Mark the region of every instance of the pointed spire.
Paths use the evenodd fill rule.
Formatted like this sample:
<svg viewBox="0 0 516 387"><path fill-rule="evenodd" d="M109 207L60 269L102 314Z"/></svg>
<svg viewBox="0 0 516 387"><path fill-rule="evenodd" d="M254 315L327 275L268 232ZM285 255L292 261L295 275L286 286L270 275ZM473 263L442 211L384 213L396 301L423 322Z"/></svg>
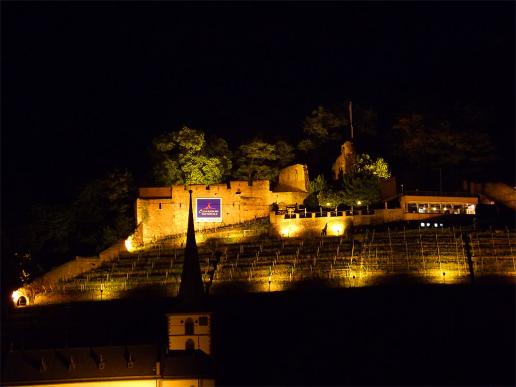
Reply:
<svg viewBox="0 0 516 387"><path fill-rule="evenodd" d="M197 247L195 237L192 203L192 189L189 192L189 209L188 222L187 237L184 257L184 261L179 290L179 296L184 302L193 303L200 300L204 295L204 288L201 273Z"/></svg>

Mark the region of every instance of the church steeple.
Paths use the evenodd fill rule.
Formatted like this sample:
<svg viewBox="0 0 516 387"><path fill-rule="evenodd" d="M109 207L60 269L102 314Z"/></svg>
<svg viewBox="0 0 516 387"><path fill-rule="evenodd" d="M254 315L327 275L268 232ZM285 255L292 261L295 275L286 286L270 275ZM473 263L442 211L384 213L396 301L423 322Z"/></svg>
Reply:
<svg viewBox="0 0 516 387"><path fill-rule="evenodd" d="M201 273L198 252L195 237L192 203L192 189L189 192L189 209L188 222L187 237L184 257L184 261L179 290L179 298L186 303L194 303L201 300L205 293Z"/></svg>

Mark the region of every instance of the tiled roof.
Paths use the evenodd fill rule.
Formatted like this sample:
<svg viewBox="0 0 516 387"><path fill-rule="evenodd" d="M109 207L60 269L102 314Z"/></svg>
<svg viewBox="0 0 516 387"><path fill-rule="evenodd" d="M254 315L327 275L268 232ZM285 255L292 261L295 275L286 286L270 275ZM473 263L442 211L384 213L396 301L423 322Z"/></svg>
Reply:
<svg viewBox="0 0 516 387"><path fill-rule="evenodd" d="M9 384L36 382L81 381L105 379L117 379L152 378L156 376L156 362L159 361L157 347L153 345L140 345L138 346L117 346L82 348L70 348L21 351L8 352L4 361L4 372L3 379L4 383Z"/></svg>

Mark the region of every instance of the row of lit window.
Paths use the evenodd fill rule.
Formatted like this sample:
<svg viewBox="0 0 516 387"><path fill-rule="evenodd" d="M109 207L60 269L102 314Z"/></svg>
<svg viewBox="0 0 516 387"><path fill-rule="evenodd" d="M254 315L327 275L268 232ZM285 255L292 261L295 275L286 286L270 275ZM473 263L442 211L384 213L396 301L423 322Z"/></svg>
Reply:
<svg viewBox="0 0 516 387"><path fill-rule="evenodd" d="M407 212L412 213L431 213L454 214L475 214L475 204L461 204L439 203L407 203Z"/></svg>

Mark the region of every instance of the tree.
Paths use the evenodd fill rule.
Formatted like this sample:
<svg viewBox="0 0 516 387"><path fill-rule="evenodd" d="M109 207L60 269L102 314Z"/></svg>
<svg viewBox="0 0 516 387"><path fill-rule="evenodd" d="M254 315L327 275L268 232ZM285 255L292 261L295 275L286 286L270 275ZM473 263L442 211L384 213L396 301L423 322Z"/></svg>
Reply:
<svg viewBox="0 0 516 387"><path fill-rule="evenodd" d="M356 162L354 166L354 170L359 174L375 176L378 178L388 179L391 175L387 162L382 158L373 159L370 155L366 154L358 154L356 158Z"/></svg>
<svg viewBox="0 0 516 387"><path fill-rule="evenodd" d="M331 189L333 188L326 188L317 193L317 198L320 206L325 207L333 207L337 208L339 205L344 204L343 198L342 191Z"/></svg>
<svg viewBox="0 0 516 387"><path fill-rule="evenodd" d="M407 116L401 117L394 126L398 141L397 155L406 161L421 167L439 168L452 167L460 167L466 171L473 171L490 163L494 158L494 148L488 134L476 130L470 131L454 128L450 122L445 120L427 124L424 117L418 114Z"/></svg>
<svg viewBox="0 0 516 387"><path fill-rule="evenodd" d="M394 140L394 154L402 168L402 172L422 174L427 181L429 171L439 171L442 180L443 172L459 181L463 178L475 177L488 169L496 159L496 152L491 140L487 134L475 128L460 128L456 126L460 122L469 122L457 120L455 124L445 119L430 120L419 114L413 114L400 117L393 128ZM418 180L418 176L413 176L413 180Z"/></svg>
<svg viewBox="0 0 516 387"><path fill-rule="evenodd" d="M266 142L260 139L255 139L240 146L238 151L236 163L237 167L233 175L235 178L243 178L251 182L255 179L264 179L273 180L278 176L280 168L289 164L294 159L294 148L289 144L284 141L279 141L274 144Z"/></svg>
<svg viewBox="0 0 516 387"><path fill-rule="evenodd" d="M366 173L355 172L343 176L343 189L341 192L342 204L344 204L352 207L357 206L369 206L379 201L380 197L379 179L374 175Z"/></svg>
<svg viewBox="0 0 516 387"><path fill-rule="evenodd" d="M297 147L302 157L302 162L307 163L315 173L320 173L325 170L325 166L330 164L338 154L343 142L351 138L351 131L349 117L348 102L339 103L336 108L329 108L320 106L304 119L303 130L303 138L298 143ZM358 140L368 144L369 148L377 142L377 127L378 121L376 113L371 109L365 109L357 105L353 105L352 111L354 134L358 134Z"/></svg>
<svg viewBox="0 0 516 387"><path fill-rule="evenodd" d="M306 117L304 121L303 132L310 138L316 141L326 142L329 141L341 141L343 137L342 131L348 123L343 113L330 111L326 108L322 106L318 106L318 108L312 111L311 115Z"/></svg>
<svg viewBox="0 0 516 387"><path fill-rule="evenodd" d="M231 153L225 139L213 136L206 141L204 132L183 126L181 130L160 135L153 140L154 155L155 161L153 172L154 177L157 183L168 185L175 184L213 184L221 182L230 172L232 166L231 159Z"/></svg>
<svg viewBox="0 0 516 387"><path fill-rule="evenodd" d="M309 186L309 195L305 199L303 204L310 210L316 210L319 206L319 193L326 190L328 186L324 177L324 175L320 174L315 179L310 181Z"/></svg>
<svg viewBox="0 0 516 387"><path fill-rule="evenodd" d="M95 180L85 185L81 190L71 207L74 234L71 239L74 243L73 247L76 252L87 254L96 253L106 248L120 240L125 239L134 231L135 225L133 206L136 195L136 189L132 175L126 170L116 170L109 173L103 178Z"/></svg>
<svg viewBox="0 0 516 387"><path fill-rule="evenodd" d="M328 207L333 207L337 208L339 205L356 206L368 206L377 202L380 200L380 180L389 178L391 174L387 162L382 158L373 159L369 154L357 154L351 171L343 175L341 183L341 187L334 187L324 186L317 195L319 203Z"/></svg>
<svg viewBox="0 0 516 387"><path fill-rule="evenodd" d="M81 188L76 197L70 204L61 206L40 205L32 209L32 221L25 233L29 237L24 243L32 257L32 263L35 265L39 263L49 265L60 263L76 255L91 255L96 254L120 240L124 239L134 231L135 225L133 206L136 195L136 190L132 176L128 171L115 170L104 177L87 183Z"/></svg>

